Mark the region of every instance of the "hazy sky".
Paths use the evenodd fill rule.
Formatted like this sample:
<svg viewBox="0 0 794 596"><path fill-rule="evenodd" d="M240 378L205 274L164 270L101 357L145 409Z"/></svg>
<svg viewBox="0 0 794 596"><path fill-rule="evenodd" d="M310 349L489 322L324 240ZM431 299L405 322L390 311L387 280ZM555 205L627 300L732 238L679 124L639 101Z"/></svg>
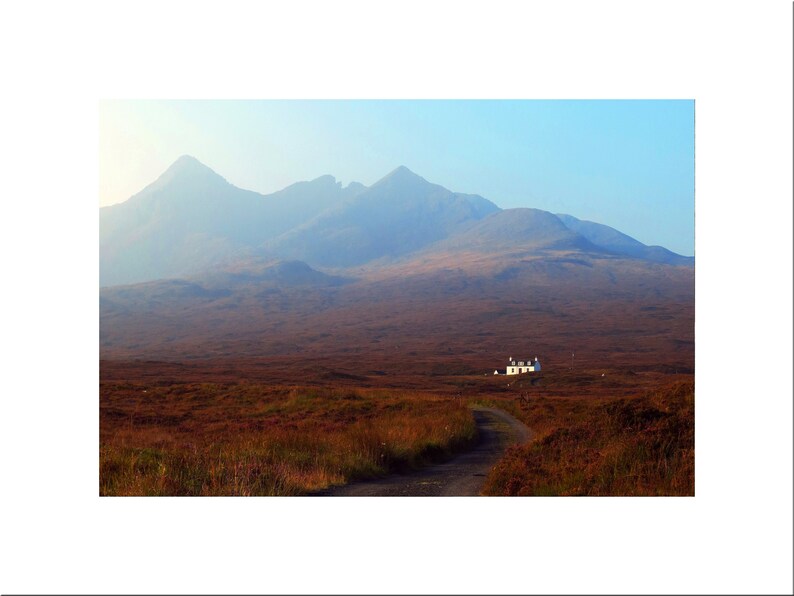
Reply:
<svg viewBox="0 0 794 596"><path fill-rule="evenodd" d="M694 254L694 101L666 101L500 101L228 101L113 101L100 102L100 206L124 201L158 177L179 155L190 154L239 187L269 194L294 182L331 174L346 184L353 180L369 185L401 164L427 179L454 191L480 194L503 208L533 207L610 225L647 244L658 244L684 255Z"/></svg>

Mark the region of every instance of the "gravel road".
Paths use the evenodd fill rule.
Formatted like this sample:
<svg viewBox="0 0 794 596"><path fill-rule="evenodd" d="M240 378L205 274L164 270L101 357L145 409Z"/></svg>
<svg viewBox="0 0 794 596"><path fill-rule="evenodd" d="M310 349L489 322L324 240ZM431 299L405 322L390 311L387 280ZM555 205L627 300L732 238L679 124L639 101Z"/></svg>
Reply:
<svg viewBox="0 0 794 596"><path fill-rule="evenodd" d="M522 423L502 410L478 406L473 408L473 414L479 430L480 440L474 448L442 464L434 465L406 475L393 475L377 480L357 482L347 485L331 488L318 494L324 496L475 496L479 495L488 473L507 447L512 444L526 442L530 437L530 430Z"/></svg>

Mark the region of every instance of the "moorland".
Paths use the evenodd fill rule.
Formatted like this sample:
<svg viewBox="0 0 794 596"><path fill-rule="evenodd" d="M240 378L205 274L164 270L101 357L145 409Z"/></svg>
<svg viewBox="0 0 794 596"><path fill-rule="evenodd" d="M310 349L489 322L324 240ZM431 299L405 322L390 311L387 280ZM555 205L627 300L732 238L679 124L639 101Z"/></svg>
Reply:
<svg viewBox="0 0 794 596"><path fill-rule="evenodd" d="M644 245L607 226L532 209L500 209L485 198L447 191L400 167L369 188L353 183L344 188L329 176L266 196L238 189L192 158L181 158L158 180L125 203L100 210L100 495L293 495L390 473L403 473L450 458L478 441L470 404L501 407L533 430L531 441L509 448L485 481L484 494L529 495L694 495L694 259ZM544 370L515 377L492 374L510 358L541 358Z"/></svg>

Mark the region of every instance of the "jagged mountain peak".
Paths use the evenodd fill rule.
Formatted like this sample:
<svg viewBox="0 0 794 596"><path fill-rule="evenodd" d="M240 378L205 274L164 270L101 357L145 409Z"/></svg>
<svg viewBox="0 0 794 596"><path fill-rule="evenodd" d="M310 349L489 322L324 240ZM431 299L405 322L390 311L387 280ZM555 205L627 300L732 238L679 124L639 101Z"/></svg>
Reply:
<svg viewBox="0 0 794 596"><path fill-rule="evenodd" d="M326 184L341 185L341 183L336 180L335 176L328 174L319 176L311 181L312 183L321 184Z"/></svg>

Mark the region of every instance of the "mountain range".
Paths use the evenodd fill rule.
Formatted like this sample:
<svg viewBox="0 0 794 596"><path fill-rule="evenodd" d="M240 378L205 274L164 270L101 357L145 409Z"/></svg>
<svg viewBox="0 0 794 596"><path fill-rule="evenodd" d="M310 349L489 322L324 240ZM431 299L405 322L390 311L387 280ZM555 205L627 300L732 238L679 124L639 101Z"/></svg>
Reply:
<svg viewBox="0 0 794 596"><path fill-rule="evenodd" d="M178 276L202 270L244 250L255 247L308 221L317 213L338 205L362 191L364 186L353 183L344 188L329 175L309 182L299 182L268 196L235 187L219 175L190 156L182 156L154 182L125 202L100 209L100 285L118 285Z"/></svg>
<svg viewBox="0 0 794 596"><path fill-rule="evenodd" d="M100 356L105 361L222 359L226 361L287 362L292 373L320 365L347 373L384 374L394 371L478 370L482 363L533 346L546 360L565 362L575 346L578 358L655 366L693 367L694 352L694 258L644 244L608 226L538 209L502 209L482 196L452 192L400 166L369 187L354 182L344 186L328 175L266 195L238 188L190 156L178 159L161 177L124 203L100 209Z"/></svg>
<svg viewBox="0 0 794 596"><path fill-rule="evenodd" d="M566 248L626 256L657 263L691 265L695 259L678 255L660 247L649 247L607 226L534 209L502 209L479 195L456 193L431 183L402 165L369 187L353 182L344 187L329 174L307 182L299 182L268 196L236 187L194 158L183 155L155 181L123 203L100 209L100 286L109 286L193 275L233 261L253 257L303 261L313 267L344 268L397 259L428 250L477 249L491 252L508 246L537 249Z"/></svg>

